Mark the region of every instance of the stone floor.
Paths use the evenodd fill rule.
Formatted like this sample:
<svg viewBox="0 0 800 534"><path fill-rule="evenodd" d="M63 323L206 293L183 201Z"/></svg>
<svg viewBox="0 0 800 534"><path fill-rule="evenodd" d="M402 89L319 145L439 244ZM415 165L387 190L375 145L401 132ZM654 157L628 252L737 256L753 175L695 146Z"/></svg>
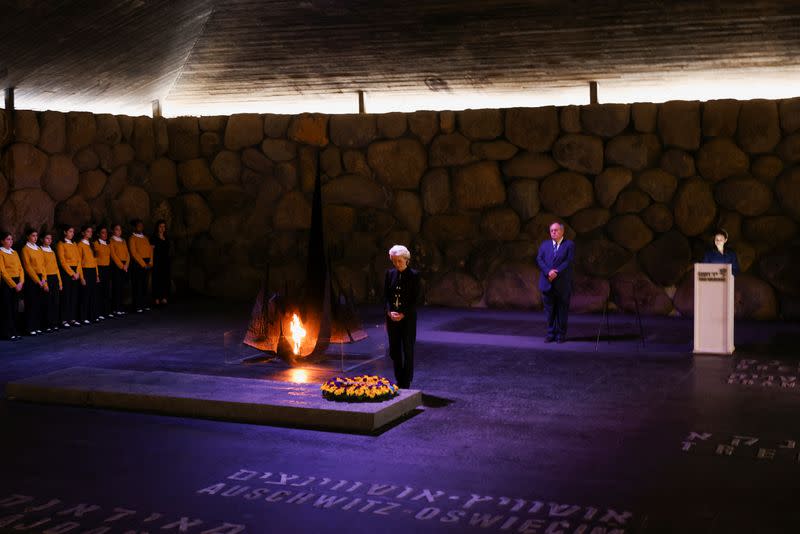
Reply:
<svg viewBox="0 0 800 534"><path fill-rule="evenodd" d="M42 405L0 400L0 532L82 533L171 532L207 533L332 532L529 532L533 533L686 532L800 532L800 514L795 493L800 487L800 359L797 347L800 325L787 323L737 323L735 357L691 356L691 320L645 317L641 330L632 316L612 315L611 332L596 343L600 316L573 316L568 343L544 345L541 314L505 311L422 309L414 386L424 391L424 407L401 422L368 435L168 417L151 414ZM369 338L355 345L329 347L328 358L299 371L276 359L257 364L240 363L255 352L239 343L249 312L246 304L195 301L66 333L0 345L1 383L72 366L169 371L318 382L339 373L391 373L379 309L362 309Z"/></svg>

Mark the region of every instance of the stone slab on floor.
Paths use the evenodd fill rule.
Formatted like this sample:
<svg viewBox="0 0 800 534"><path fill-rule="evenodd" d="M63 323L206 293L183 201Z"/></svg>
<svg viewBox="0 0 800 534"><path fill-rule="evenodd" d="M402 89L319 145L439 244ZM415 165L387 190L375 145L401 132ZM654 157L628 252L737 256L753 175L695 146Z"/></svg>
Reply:
<svg viewBox="0 0 800 534"><path fill-rule="evenodd" d="M399 395L393 399L378 403L339 403L323 399L318 384L302 384L267 380L158 371L149 372L85 367L73 367L8 383L6 397L12 400L150 412L176 416L204 418L263 424L284 425L356 432L371 432L399 419L419 406L422 401L421 391L415 390L401 390Z"/></svg>

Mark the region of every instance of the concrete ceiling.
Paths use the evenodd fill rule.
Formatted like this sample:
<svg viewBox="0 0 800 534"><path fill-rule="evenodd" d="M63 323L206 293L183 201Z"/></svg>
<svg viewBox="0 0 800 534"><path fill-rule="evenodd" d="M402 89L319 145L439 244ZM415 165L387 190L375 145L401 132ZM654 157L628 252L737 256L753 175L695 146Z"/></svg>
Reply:
<svg viewBox="0 0 800 534"><path fill-rule="evenodd" d="M521 94L580 88L582 95L589 79L605 84L659 84L677 78L690 81L725 75L752 81L762 76L779 84L800 81L800 2L767 0L698 1L474 0L414 0L379 2L372 0L68 0L64 1L0 0L0 84L16 87L17 107L147 112L154 98L183 110L210 104L233 109L256 102L284 102L341 94L349 98L358 90L399 99L404 95L437 95L451 98L462 93Z"/></svg>

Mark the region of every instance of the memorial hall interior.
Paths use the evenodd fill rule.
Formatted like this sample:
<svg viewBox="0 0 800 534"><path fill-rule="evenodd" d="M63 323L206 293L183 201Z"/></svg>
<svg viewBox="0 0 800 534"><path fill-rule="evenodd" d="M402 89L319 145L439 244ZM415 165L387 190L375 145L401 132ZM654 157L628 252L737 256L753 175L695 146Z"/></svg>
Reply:
<svg viewBox="0 0 800 534"><path fill-rule="evenodd" d="M795 500L800 470L800 274L800 3L788 0L713 1L367 0L1 0L0 5L0 229L14 244L0 243L0 338L0 407L0 531L45 534L179 532L214 534L290 532L749 533L800 532ZM339 403L321 385L366 375L386 377L401 388L378 403L368 386ZM59 266L39 273L29 258L46 250L28 238L51 235ZM101 253L119 223L127 261ZM81 270L70 264L62 230L74 228ZM156 246L137 252L137 237ZM397 267L407 248L409 271Z"/></svg>

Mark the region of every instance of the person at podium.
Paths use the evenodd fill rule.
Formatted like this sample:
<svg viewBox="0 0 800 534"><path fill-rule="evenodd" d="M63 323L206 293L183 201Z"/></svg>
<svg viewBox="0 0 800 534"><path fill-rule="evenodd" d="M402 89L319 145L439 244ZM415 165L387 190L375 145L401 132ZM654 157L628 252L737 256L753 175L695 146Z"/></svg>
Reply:
<svg viewBox="0 0 800 534"><path fill-rule="evenodd" d="M728 233L723 229L718 229L714 235L714 247L706 252L701 263L720 264L730 264L733 276L739 275L739 266L737 256L735 252L727 246L728 238Z"/></svg>

